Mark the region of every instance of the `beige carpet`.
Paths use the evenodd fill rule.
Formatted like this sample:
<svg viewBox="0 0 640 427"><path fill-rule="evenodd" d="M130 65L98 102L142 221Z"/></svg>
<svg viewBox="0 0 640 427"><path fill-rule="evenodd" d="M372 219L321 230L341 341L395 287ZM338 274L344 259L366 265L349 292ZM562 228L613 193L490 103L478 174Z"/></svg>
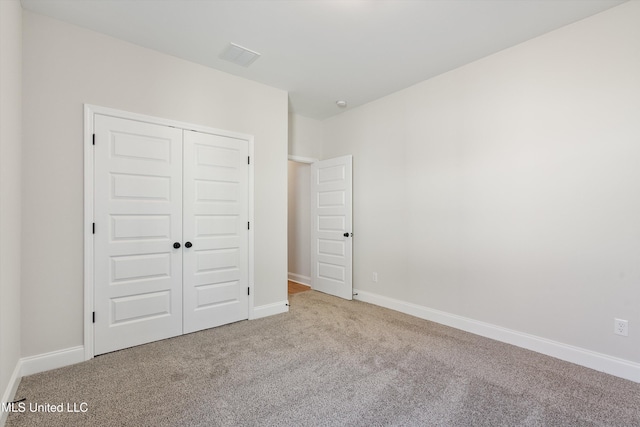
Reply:
<svg viewBox="0 0 640 427"><path fill-rule="evenodd" d="M23 378L15 398L26 398L27 412L9 414L7 426L390 426L640 426L640 385L551 358L364 303L345 301L310 290L291 296L291 312L263 319L243 322L112 353L81 364ZM28 404L69 404L87 402L87 413L29 413Z"/></svg>

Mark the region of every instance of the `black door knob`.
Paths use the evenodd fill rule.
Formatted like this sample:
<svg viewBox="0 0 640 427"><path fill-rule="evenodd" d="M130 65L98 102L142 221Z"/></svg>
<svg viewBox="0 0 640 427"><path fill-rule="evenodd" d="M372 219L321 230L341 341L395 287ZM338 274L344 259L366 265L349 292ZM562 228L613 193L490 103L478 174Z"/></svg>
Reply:
<svg viewBox="0 0 640 427"><path fill-rule="evenodd" d="M185 247L187 248L191 248L192 247L192 243L188 241L185 243Z"/></svg>
<svg viewBox="0 0 640 427"><path fill-rule="evenodd" d="M345 237L349 237L349 233L347 232L346 232L342 235Z"/></svg>
<svg viewBox="0 0 640 427"><path fill-rule="evenodd" d="M179 246L181 246L179 242L175 242L173 245L174 248L177 249L181 247Z"/></svg>

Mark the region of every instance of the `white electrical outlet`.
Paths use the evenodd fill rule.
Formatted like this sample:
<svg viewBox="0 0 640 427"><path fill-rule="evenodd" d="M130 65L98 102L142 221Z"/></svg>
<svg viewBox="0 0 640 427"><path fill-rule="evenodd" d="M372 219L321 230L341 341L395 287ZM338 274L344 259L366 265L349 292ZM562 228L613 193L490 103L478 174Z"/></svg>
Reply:
<svg viewBox="0 0 640 427"><path fill-rule="evenodd" d="M615 318L617 319L614 319L614 333L618 335L624 336L628 336L628 322L627 320L619 319Z"/></svg>
<svg viewBox="0 0 640 427"><path fill-rule="evenodd" d="M378 276L377 272L373 272L372 277L372 281L374 282L378 282Z"/></svg>

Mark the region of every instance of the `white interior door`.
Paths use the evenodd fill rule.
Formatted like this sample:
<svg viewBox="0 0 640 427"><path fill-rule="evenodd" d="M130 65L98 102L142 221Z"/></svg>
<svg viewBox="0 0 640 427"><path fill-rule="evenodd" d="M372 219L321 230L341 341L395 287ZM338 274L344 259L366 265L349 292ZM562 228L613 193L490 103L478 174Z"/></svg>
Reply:
<svg viewBox="0 0 640 427"><path fill-rule="evenodd" d="M184 241L184 334L249 318L248 317L248 144L246 140L190 131L184 131Z"/></svg>
<svg viewBox="0 0 640 427"><path fill-rule="evenodd" d="M311 165L311 205L312 227L311 241L312 247L312 286L316 290L347 299L351 301L353 295L352 280L352 155L316 162Z"/></svg>
<svg viewBox="0 0 640 427"><path fill-rule="evenodd" d="M174 242L182 242L182 130L173 128L96 114L94 123L95 137L94 217L95 223L94 250L94 307L95 311L94 340L94 353L99 354L182 334L182 250L173 248Z"/></svg>

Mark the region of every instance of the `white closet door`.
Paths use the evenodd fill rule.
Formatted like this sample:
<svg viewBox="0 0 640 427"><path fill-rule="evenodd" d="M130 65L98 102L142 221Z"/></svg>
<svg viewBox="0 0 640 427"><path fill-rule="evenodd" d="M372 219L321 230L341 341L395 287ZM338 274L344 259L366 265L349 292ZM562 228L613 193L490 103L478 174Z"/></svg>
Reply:
<svg viewBox="0 0 640 427"><path fill-rule="evenodd" d="M248 317L248 141L191 131L184 131L184 184L183 188L184 212L183 232L185 241L183 275L184 317L184 334L249 318Z"/></svg>
<svg viewBox="0 0 640 427"><path fill-rule="evenodd" d="M95 253L94 288L95 303L94 354L100 354L182 334L182 248L174 249L174 242L182 243L182 130L102 115L95 115L95 198L94 202L95 222L94 249Z"/></svg>

